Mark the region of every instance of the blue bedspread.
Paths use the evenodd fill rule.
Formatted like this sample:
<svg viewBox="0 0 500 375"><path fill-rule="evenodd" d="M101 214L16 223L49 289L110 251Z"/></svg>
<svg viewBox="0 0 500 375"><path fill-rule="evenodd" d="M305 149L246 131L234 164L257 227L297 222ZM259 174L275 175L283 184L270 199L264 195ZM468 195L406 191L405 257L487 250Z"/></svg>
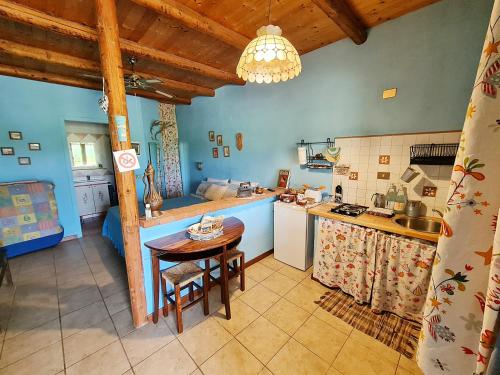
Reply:
<svg viewBox="0 0 500 375"><path fill-rule="evenodd" d="M113 206L108 209L102 229L102 235L110 239L120 255L124 256L124 249L121 228L121 224L118 206ZM201 198L190 196L183 197L169 199L165 199L161 210L165 210L183 207L205 202L206 200ZM144 216L144 206L142 202L139 202L139 214Z"/></svg>

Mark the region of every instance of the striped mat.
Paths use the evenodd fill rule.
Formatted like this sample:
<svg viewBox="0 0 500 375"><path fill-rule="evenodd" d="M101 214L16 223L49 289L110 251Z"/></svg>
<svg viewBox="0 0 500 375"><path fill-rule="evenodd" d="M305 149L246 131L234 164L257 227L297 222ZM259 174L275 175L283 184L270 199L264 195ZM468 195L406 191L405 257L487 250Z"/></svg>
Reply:
<svg viewBox="0 0 500 375"><path fill-rule="evenodd" d="M392 313L384 312L380 314L376 314L372 312L369 305L361 305L355 302L353 297L346 294L339 289L336 289L331 291L327 291L316 303L326 311L347 323L356 329L372 337L409 358L413 357L416 351L421 324L404 319Z"/></svg>

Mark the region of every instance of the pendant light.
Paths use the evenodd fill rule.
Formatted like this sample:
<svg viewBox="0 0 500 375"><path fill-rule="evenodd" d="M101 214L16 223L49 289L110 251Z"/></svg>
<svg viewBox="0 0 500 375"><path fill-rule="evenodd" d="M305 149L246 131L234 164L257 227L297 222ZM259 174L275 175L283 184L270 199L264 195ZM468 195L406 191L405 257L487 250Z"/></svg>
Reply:
<svg viewBox="0 0 500 375"><path fill-rule="evenodd" d="M247 46L241 56L237 68L237 75L245 81L261 83L266 83L286 81L299 75L302 68L300 58L298 53L294 46L285 38L281 35L282 31L280 27L270 24L271 0L269 1L268 26L263 26L257 30L257 38L253 39Z"/></svg>

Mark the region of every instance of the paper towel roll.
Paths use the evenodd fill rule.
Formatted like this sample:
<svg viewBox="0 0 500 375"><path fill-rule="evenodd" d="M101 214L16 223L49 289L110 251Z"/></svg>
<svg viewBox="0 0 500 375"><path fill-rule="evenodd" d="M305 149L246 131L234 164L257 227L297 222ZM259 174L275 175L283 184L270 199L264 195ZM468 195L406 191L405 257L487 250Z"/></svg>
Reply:
<svg viewBox="0 0 500 375"><path fill-rule="evenodd" d="M299 163L300 165L304 165L307 164L307 156L306 147L298 147L298 155Z"/></svg>

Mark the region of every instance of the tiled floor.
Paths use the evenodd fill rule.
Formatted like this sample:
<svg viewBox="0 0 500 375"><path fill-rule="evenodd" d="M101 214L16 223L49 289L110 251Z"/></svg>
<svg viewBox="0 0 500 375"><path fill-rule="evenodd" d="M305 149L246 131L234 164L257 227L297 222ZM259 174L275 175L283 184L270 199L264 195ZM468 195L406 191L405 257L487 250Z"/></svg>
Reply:
<svg viewBox="0 0 500 375"><path fill-rule="evenodd" d="M150 324L138 329L132 327L124 263L111 245L93 229L82 239L63 243L55 248L14 259L11 263L16 289L0 288L0 311L1 339L0 374L176 374L239 374L277 374L413 375L421 374L416 364L322 310L314 303L326 289L310 279L310 271L302 272L278 262L271 256L248 268L246 292L239 291L237 279L231 282L231 304L233 319L225 320L218 287L212 289L210 296L211 315L204 317L200 304L183 313L185 332L177 336L173 314L159 320L157 325Z"/></svg>

